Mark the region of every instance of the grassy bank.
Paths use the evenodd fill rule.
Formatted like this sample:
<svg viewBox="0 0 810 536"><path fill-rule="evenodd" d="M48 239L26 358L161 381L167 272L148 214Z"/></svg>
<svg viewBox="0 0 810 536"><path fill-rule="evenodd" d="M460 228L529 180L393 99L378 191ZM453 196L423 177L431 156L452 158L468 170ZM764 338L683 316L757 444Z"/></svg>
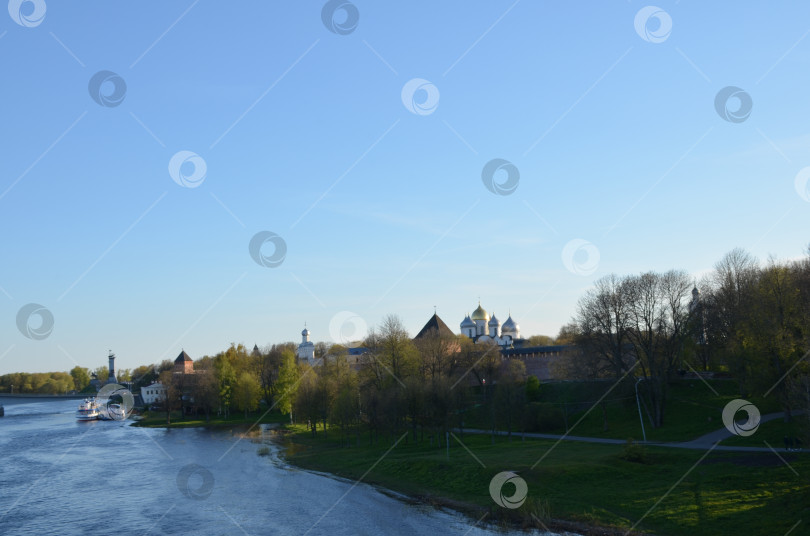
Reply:
<svg viewBox="0 0 810 536"><path fill-rule="evenodd" d="M646 446L634 462L624 458L624 446L549 441L496 438L494 444L489 436L470 436L451 438L449 458L444 448L433 447L426 441L418 445L403 439L391 450L395 437L370 447L367 437L349 441L352 446L342 446L336 430L324 439L322 432L314 438L301 427L289 427L287 458L293 464L375 484L432 502L455 505L477 519L486 512L489 521L514 523L519 516L537 526L531 515L550 527L567 528L553 520L562 520L596 526L620 528L622 533L638 522L636 530L657 534L697 536L727 534L785 534L801 519L804 527L810 520L810 456L806 454L783 455L791 469L772 453L711 453L695 466L706 452ZM489 482L499 471L515 471L529 484L526 504L517 512L497 507L489 494Z"/></svg>
<svg viewBox="0 0 810 536"><path fill-rule="evenodd" d="M763 423L758 427L755 433L749 436L733 436L723 440L721 444L725 446L735 446L770 447L778 449L785 447L784 439L786 436L792 438L802 437L807 426L807 416L801 415L795 415L790 422L786 423L782 418ZM803 449L810 448L810 445L802 444Z"/></svg>
<svg viewBox="0 0 810 536"><path fill-rule="evenodd" d="M171 424L167 424L166 413L161 411L147 411L142 414L142 419L134 422L133 426L165 428L182 428L199 427L222 428L250 427L255 424L284 423L289 423L289 415L283 415L277 412L256 412L248 413L247 417L241 412L233 413L226 417L212 415L208 421L204 415L196 416L184 416L178 411L171 413Z"/></svg>
<svg viewBox="0 0 810 536"><path fill-rule="evenodd" d="M604 429L604 417L602 405L596 403L604 391L613 385L609 382L596 383L588 382L561 382L541 385L539 398L534 402L539 406L539 417L528 426L526 431L559 434L569 432L574 435L616 439L641 438L642 434L636 401L633 389L615 390L606 396L607 430ZM646 413L642 410L647 438L651 441L677 442L690 440L714 431L723 426L721 417L723 409L728 402L739 397L737 382L729 380L710 380L705 382L696 380L675 380L669 387L669 397L665 406L664 426L653 429ZM471 428L490 429L492 409L485 404L480 404L465 417L465 425ZM749 401L755 404L763 415L782 410L774 398L749 397ZM517 417L512 431L520 431L522 424ZM503 429L502 422L496 422L496 428Z"/></svg>

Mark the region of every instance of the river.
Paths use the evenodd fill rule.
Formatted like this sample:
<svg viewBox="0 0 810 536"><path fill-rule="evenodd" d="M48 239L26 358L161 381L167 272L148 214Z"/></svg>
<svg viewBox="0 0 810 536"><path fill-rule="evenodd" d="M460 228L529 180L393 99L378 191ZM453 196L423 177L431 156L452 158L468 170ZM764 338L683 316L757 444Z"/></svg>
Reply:
<svg viewBox="0 0 810 536"><path fill-rule="evenodd" d="M166 534L223 535L397 535L434 534L483 535L528 534L524 532L507 533L477 526L467 518L456 513L407 503L365 484L360 485L289 467L279 456L276 446L268 457L256 454L261 445L236 438L229 432L215 432L202 429L148 429L129 426L131 421L103 421L81 422L75 420L76 400L44 401L0 399L5 406L5 417L0 418L0 535Z"/></svg>

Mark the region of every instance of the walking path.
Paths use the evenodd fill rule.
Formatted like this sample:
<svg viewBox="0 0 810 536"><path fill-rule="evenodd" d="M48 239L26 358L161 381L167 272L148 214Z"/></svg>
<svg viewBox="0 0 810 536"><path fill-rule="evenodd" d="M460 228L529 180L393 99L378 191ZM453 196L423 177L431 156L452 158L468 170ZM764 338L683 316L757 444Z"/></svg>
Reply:
<svg viewBox="0 0 810 536"><path fill-rule="evenodd" d="M701 450L708 450L714 446L714 450L723 451L746 452L797 452L789 451L785 448L752 447L736 446L721 446L715 444L734 435L724 427L687 442L672 442L640 441L636 443L646 445ZM568 435L561 435L538 433L512 433L516 436L557 440L578 441L582 442L608 444L627 444L626 440ZM760 424L776 419L785 417L782 411L761 416ZM464 433L479 434L490 434L492 431L477 429L464 429ZM507 432L495 431L495 435L507 435ZM794 411L793 415L798 414Z"/></svg>

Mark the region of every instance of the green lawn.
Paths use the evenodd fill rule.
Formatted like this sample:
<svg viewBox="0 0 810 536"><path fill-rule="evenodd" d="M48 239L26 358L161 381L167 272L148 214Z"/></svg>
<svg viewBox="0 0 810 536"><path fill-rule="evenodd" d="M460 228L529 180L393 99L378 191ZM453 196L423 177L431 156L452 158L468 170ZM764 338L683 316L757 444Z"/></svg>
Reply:
<svg viewBox="0 0 810 536"><path fill-rule="evenodd" d="M802 427L807 428L807 416L799 415L792 418L791 422L785 423L782 418L774 420L761 424L754 434L745 437L741 436L733 436L722 441L721 444L725 446L742 446L765 447L769 445L774 448L784 448L784 437L801 437L803 432ZM808 449L810 445L804 443L803 448Z"/></svg>
<svg viewBox="0 0 810 536"><path fill-rule="evenodd" d="M134 422L133 426L152 427L164 427L175 428L198 427L225 428L243 426L250 426L257 423L289 423L289 415L283 415L277 412L264 413L265 411L249 412L246 419L243 412L236 412L226 417L219 417L215 415L211 415L210 421L206 421L205 415L196 416L182 416L179 411L172 412L170 425L166 425L166 414L162 411L147 411L143 413L144 419Z"/></svg>
<svg viewBox="0 0 810 536"><path fill-rule="evenodd" d="M607 396L608 431L603 431L603 414L601 405L591 408L600 395L588 390L587 384L573 383L542 384L540 403L554 403L554 408L564 408L559 401L566 401L569 412L567 430L561 418L557 425L536 430L545 433L563 434L567 431L570 435L620 439L642 440L642 431L633 391L621 393L614 391ZM664 426L654 430L642 406L642 412L647 439L651 441L688 441L723 427L722 410L728 402L741 396L737 392L737 383L729 380L710 380L706 383L698 379L674 381L670 386L670 396L665 406ZM465 426L488 428L490 410L482 405L465 418ZM760 410L762 414L781 411L775 399L754 398L749 398ZM519 425L513 425L513 431L520 431Z"/></svg>
<svg viewBox="0 0 810 536"><path fill-rule="evenodd" d="M754 454L712 453L690 472L704 452L660 447L646 447L647 463L632 463L620 458L624 446L561 442L555 447L555 441L496 438L494 445L489 436L464 436L462 440L469 452L452 438L449 460L444 449L402 442L385 456L393 441L389 439L370 448L367 437L361 440L361 446L340 447L337 430L330 430L330 439L314 438L301 427L293 427L289 437L293 443L287 454L289 461L302 467L329 472L351 479L358 479L371 468L364 480L407 494L429 498L442 497L467 504L469 514L478 517L486 510L491 521L512 513L495 505L488 493L489 482L496 473L507 470L518 472L528 483L529 493L521 513L526 516L533 513L544 519L562 519L627 529L643 518L636 529L658 534L699 536L725 534L784 534L801 518L810 523L810 454L788 454L790 465L798 476L771 453Z"/></svg>

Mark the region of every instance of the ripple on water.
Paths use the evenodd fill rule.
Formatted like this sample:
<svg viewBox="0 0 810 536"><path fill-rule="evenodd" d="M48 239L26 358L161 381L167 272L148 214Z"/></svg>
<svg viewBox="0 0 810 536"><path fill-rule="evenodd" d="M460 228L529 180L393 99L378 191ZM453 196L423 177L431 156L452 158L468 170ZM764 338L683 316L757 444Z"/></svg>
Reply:
<svg viewBox="0 0 810 536"><path fill-rule="evenodd" d="M506 533L472 527L469 520L456 514L406 503L369 487L290 468L279 462L275 446L270 457L257 456L258 445L227 433L196 429L150 429L130 427L127 422L76 422L72 415L79 401L55 401L16 405L12 419L0 418L0 534L59 534L65 536L108 533L217 535L222 534L303 534L309 530L311 536L448 534L489 535Z"/></svg>

